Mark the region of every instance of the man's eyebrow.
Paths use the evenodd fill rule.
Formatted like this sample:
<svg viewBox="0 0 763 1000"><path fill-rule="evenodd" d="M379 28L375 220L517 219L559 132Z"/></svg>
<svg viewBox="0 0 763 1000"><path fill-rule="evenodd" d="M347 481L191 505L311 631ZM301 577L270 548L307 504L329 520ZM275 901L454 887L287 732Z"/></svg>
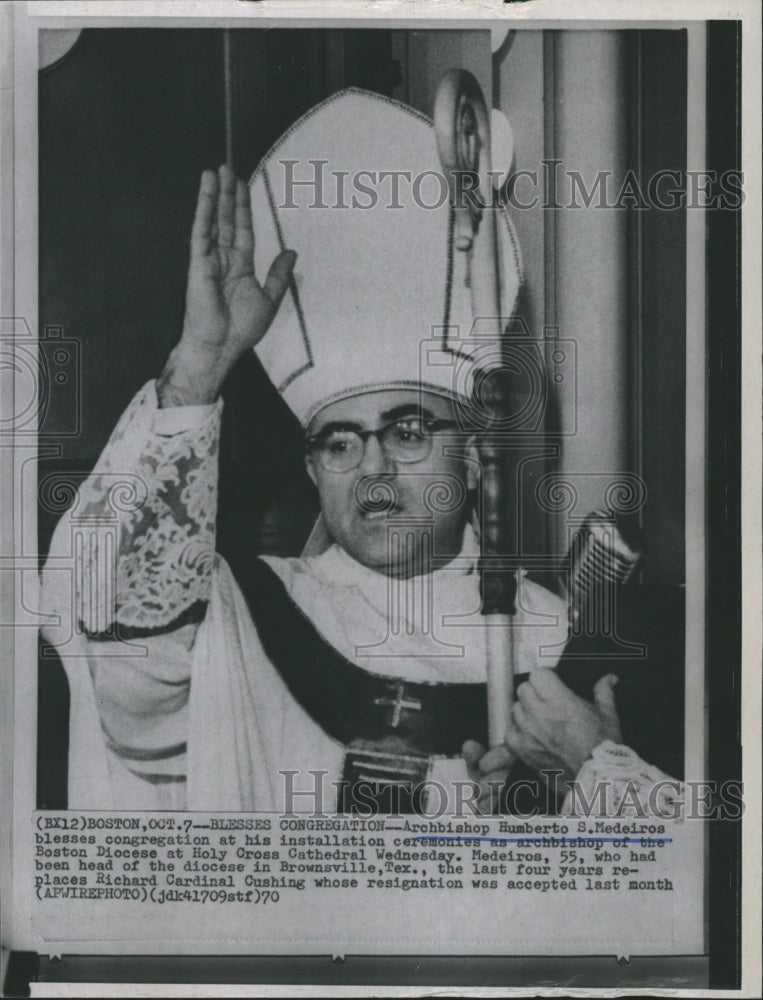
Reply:
<svg viewBox="0 0 763 1000"><path fill-rule="evenodd" d="M408 417L416 417L426 420L436 420L436 415L428 409L413 403L408 403L397 406L380 414L381 419L383 423L392 422ZM309 437L313 438L341 431L356 431L361 433L366 429L363 424L348 420L330 421Z"/></svg>
<svg viewBox="0 0 763 1000"><path fill-rule="evenodd" d="M321 437L328 434L341 431L353 431L362 432L364 429L362 425L352 421L332 421L324 425L314 434L307 436L311 438Z"/></svg>
<svg viewBox="0 0 763 1000"><path fill-rule="evenodd" d="M409 403L398 406L380 414L382 421L393 421L412 416L427 420L435 419L435 414L426 408L416 404Z"/></svg>

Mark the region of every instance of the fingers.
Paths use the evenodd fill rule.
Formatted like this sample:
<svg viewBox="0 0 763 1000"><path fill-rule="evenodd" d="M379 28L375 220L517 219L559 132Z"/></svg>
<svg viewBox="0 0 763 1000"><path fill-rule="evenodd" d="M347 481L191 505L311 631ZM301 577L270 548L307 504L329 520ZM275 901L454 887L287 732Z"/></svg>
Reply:
<svg viewBox="0 0 763 1000"><path fill-rule="evenodd" d="M600 735L617 743L622 742L622 736L620 720L616 702L615 691L619 678L613 674L609 674L599 679L594 688L593 694L595 705L598 710L601 723Z"/></svg>
<svg viewBox="0 0 763 1000"><path fill-rule="evenodd" d="M615 674L607 674L599 679L593 690L593 695L594 701L599 709L610 715L617 715L615 696L615 687L619 679Z"/></svg>
<svg viewBox="0 0 763 1000"><path fill-rule="evenodd" d="M271 265L263 290L276 309L279 305L290 283L297 256L295 252L290 250L283 250L275 259Z"/></svg>
<svg viewBox="0 0 763 1000"><path fill-rule="evenodd" d="M546 700L550 700L558 697L569 690L565 684L561 681L554 670L549 668L538 668L531 673L527 683L540 698Z"/></svg>
<svg viewBox="0 0 763 1000"><path fill-rule="evenodd" d="M516 714L521 721L510 726L506 736L506 745L513 756L529 766L538 770L549 764L549 753L543 744L530 732L522 728L523 721L521 712Z"/></svg>
<svg viewBox="0 0 763 1000"><path fill-rule="evenodd" d="M547 668L533 670L527 683L521 687L527 687L523 704L530 710L530 714L538 720L544 720L546 725L583 711L589 703L576 694L558 677L553 669Z"/></svg>
<svg viewBox="0 0 763 1000"><path fill-rule="evenodd" d="M543 727L535 715L522 702L518 701L514 705L512 711L512 722L507 735L506 744L513 753L518 754L525 760L529 750L536 752L545 746ZM517 746L522 748L521 753L517 750Z"/></svg>
<svg viewBox="0 0 763 1000"><path fill-rule="evenodd" d="M501 791L509 777L510 772L510 768L500 768L492 771L483 776L484 783L488 788L489 794L494 795Z"/></svg>
<svg viewBox="0 0 763 1000"><path fill-rule="evenodd" d="M486 752L484 747L475 740L467 740L462 747L462 754L465 760L472 780L477 783L480 790L476 802L479 810L492 811L499 800L500 791L508 778L514 759L507 747L502 744Z"/></svg>
<svg viewBox="0 0 763 1000"><path fill-rule="evenodd" d="M526 738L524 734L514 727L510 727L506 735L506 744L509 749L514 755L514 756L523 760L525 759L525 750Z"/></svg>
<svg viewBox="0 0 763 1000"><path fill-rule="evenodd" d="M502 769L509 769L514 760L505 744L501 744L487 751L481 744L473 740L467 740L462 747L462 754L468 766L484 776L488 776L491 772Z"/></svg>
<svg viewBox="0 0 763 1000"><path fill-rule="evenodd" d="M236 179L234 171L225 163L219 169L219 192L217 208L217 241L220 246L229 247L233 245L236 216Z"/></svg>
<svg viewBox="0 0 763 1000"><path fill-rule="evenodd" d="M556 728L552 716L550 725L548 704L538 697L529 683L518 688L518 697L523 686L527 688L523 696L514 703L506 736L506 744L512 754L530 768L541 773L552 770L559 770L561 763L555 740ZM533 711L533 700L537 709Z"/></svg>
<svg viewBox="0 0 763 1000"><path fill-rule="evenodd" d="M491 773L500 770L508 769L511 765L513 761L511 754L505 744L500 744L483 754L478 763L480 773L485 777L489 777Z"/></svg>
<svg viewBox="0 0 763 1000"><path fill-rule="evenodd" d="M244 253L251 256L254 250L254 236L248 186L242 180L237 180L235 194L235 224L234 247Z"/></svg>
<svg viewBox="0 0 763 1000"><path fill-rule="evenodd" d="M544 702L529 683L521 684L517 691L517 699L512 710L512 718L516 727L526 734L539 738L543 736L544 720L547 715Z"/></svg>
<svg viewBox="0 0 763 1000"><path fill-rule="evenodd" d="M485 754L485 749L479 742L472 740L466 740L462 747L462 754L466 762L468 767L477 769L480 759Z"/></svg>
<svg viewBox="0 0 763 1000"><path fill-rule="evenodd" d="M515 702L509 714L508 725L505 740L505 744L509 750L515 757L520 756L519 749L521 747L523 735L518 728L515 719L516 713L516 709L518 702ZM517 691L517 697L522 686Z"/></svg>
<svg viewBox="0 0 763 1000"><path fill-rule="evenodd" d="M238 218L245 213L238 213L236 205L237 184L234 172L226 165L222 165L217 172L206 169L202 174L196 211L191 234L191 256L203 256L209 252L211 242L215 241L222 246L232 246ZM248 229L251 234L251 217L248 218ZM244 234L243 238L245 245L248 237Z"/></svg>
<svg viewBox="0 0 763 1000"><path fill-rule="evenodd" d="M206 170L202 174L196 209L191 235L191 256L205 256L209 251L218 194L218 177L214 171Z"/></svg>
<svg viewBox="0 0 763 1000"><path fill-rule="evenodd" d="M517 689L517 703L523 706L526 711L531 713L539 710L541 706L543 699L538 693L536 688L528 681L522 683Z"/></svg>
<svg viewBox="0 0 763 1000"><path fill-rule="evenodd" d="M528 735L532 734L531 715L525 706L521 701L517 701L514 705L512 711L512 716L514 724L519 731Z"/></svg>

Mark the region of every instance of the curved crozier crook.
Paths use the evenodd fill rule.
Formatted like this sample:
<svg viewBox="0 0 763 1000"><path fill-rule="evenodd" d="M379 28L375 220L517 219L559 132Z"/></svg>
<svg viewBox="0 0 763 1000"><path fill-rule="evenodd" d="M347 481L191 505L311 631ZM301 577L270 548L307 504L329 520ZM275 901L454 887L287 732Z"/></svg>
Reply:
<svg viewBox="0 0 763 1000"><path fill-rule="evenodd" d="M482 207L490 201L490 116L479 84L474 76L466 70L454 69L446 72L439 85L434 106L434 124L439 158L445 172L455 213L455 244L458 250L469 251L482 217Z"/></svg>

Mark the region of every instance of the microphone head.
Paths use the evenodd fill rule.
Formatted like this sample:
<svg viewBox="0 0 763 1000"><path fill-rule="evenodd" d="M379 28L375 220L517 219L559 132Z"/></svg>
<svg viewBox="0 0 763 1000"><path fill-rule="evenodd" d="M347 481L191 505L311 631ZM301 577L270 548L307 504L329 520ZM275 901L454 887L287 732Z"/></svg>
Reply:
<svg viewBox="0 0 763 1000"><path fill-rule="evenodd" d="M576 627L585 618L593 618L588 624L595 630L611 617L615 587L625 584L632 578L644 555L645 547L643 533L634 520L615 515L610 511L591 511L573 537L563 567L562 584L568 598L571 624Z"/></svg>

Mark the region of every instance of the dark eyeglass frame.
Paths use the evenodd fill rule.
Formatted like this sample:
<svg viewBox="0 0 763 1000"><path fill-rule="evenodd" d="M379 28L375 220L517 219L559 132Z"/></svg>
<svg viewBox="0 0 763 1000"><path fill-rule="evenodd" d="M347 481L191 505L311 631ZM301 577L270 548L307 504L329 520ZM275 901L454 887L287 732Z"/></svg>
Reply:
<svg viewBox="0 0 763 1000"><path fill-rule="evenodd" d="M370 438L375 437L386 456L390 454L383 439L393 428L400 427L404 428L413 422L418 425L418 429L426 432L423 436L428 445L425 453L414 458L406 458L392 455L393 461L405 464L415 464L425 460L431 453L433 435L441 430L454 429L459 426L456 421L437 418L420 418L412 415L395 419L379 428L371 430L359 430L356 426L349 424L344 425L340 424L331 426L318 433L305 439L305 447L308 454L318 453L318 459L327 471L348 472L359 466L365 456L367 444ZM343 431L354 434L361 440L363 447L356 463L344 469L332 469L321 456L320 446L326 443L332 434Z"/></svg>

